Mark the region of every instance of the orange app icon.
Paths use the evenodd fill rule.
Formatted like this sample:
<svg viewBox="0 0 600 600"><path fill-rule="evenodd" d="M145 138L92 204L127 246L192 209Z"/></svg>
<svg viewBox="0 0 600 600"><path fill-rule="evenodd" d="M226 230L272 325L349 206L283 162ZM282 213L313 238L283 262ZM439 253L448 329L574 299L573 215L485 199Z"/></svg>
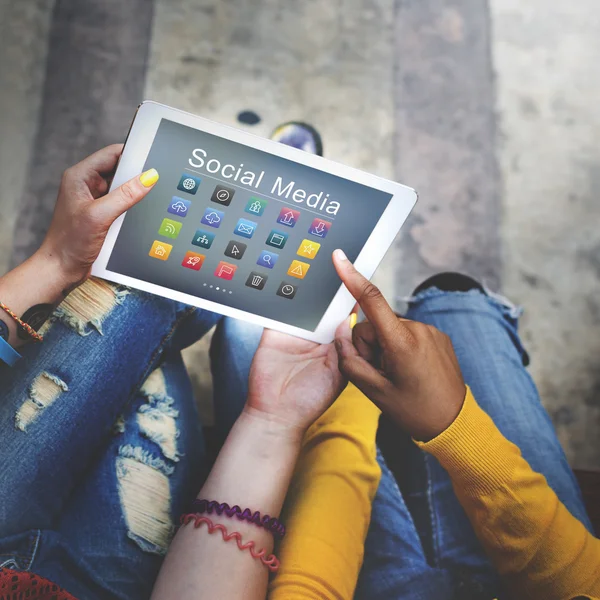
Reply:
<svg viewBox="0 0 600 600"><path fill-rule="evenodd" d="M224 261L220 261L214 273L214 275L220 278L228 280L232 279L237 269L237 266Z"/></svg>
<svg viewBox="0 0 600 600"><path fill-rule="evenodd" d="M304 239L301 243L298 249L297 254L305 258L311 259L315 258L320 248L321 244L307 239Z"/></svg>
<svg viewBox="0 0 600 600"><path fill-rule="evenodd" d="M165 261L168 259L173 247L172 245L165 243L161 241L154 241L154 242L148 256Z"/></svg>
<svg viewBox="0 0 600 600"><path fill-rule="evenodd" d="M181 264L183 267L198 271L200 270L204 261L205 256L188 250Z"/></svg>
<svg viewBox="0 0 600 600"><path fill-rule="evenodd" d="M295 277L299 279L303 279L310 268L310 264L302 262L297 260L293 260L287 272L287 275Z"/></svg>

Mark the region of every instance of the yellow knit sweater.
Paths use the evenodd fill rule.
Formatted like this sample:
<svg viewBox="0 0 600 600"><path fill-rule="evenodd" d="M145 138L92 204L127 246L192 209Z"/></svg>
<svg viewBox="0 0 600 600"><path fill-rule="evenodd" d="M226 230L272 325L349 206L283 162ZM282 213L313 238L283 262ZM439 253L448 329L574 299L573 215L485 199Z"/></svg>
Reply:
<svg viewBox="0 0 600 600"><path fill-rule="evenodd" d="M468 388L462 410L452 425L432 441L417 444L438 459L451 476L455 491L487 553L508 587L513 599L570 600L579 596L600 600L600 541L592 536L558 499L542 475L534 472L522 457L518 448L503 437L490 418L478 405ZM279 551L282 566L270 587L270 600L317 599L352 599L362 560L364 543L370 519L371 505L381 475L375 457L375 441L379 412L354 386L349 385L337 402L313 425L306 436L285 509L288 531Z"/></svg>

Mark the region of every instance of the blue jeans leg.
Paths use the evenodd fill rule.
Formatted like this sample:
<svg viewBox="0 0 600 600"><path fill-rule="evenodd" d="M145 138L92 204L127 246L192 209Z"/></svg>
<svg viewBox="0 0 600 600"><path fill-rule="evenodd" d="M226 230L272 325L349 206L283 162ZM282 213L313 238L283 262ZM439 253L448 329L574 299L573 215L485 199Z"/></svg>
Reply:
<svg viewBox="0 0 600 600"><path fill-rule="evenodd" d="M253 324L229 318L224 318L219 323L213 336L211 347L211 366L213 377L215 425L220 442L222 443L244 407L248 392L248 380L251 363L262 336L263 328Z"/></svg>
<svg viewBox="0 0 600 600"><path fill-rule="evenodd" d="M94 600L146 600L149 596L180 515L187 509L201 486L207 471L203 441L190 381L179 351L166 354L158 368L152 373L115 427L112 438L96 463L68 501L55 528L41 531L38 550L31 566L31 570L57 583L79 598Z"/></svg>
<svg viewBox="0 0 600 600"><path fill-rule="evenodd" d="M445 292L435 289L429 289L418 295L408 309L407 318L433 325L450 336L466 382L471 388L479 404L492 418L502 433L519 447L532 468L545 476L549 484L569 510L591 530L591 525L583 504L580 490L561 447L550 419L542 405L535 385L524 366L526 355L517 333L519 310L506 301L473 290L468 292ZM427 550L433 565L468 573L494 591L498 585L497 577L453 491L449 476L434 458L413 447L408 458L412 467L401 486L422 538L430 540L431 544Z"/></svg>
<svg viewBox="0 0 600 600"><path fill-rule="evenodd" d="M450 600L453 596L453 585L449 573L441 569L432 567L428 563L416 527L396 482L381 453L378 448L377 459L381 468L381 479L373 504L371 522L366 540L364 561L358 581L355 596L356 600L397 600L405 598L413 600Z"/></svg>
<svg viewBox="0 0 600 600"><path fill-rule="evenodd" d="M170 516L178 511L187 493L185 483L198 490L189 473L202 473L200 443L189 384L178 353L182 346L199 338L221 318L217 315L185 306L154 296L116 287L108 289L94 280L82 286L97 315L87 323L80 318L90 308L86 304L71 312L63 310L47 332L44 344L25 348L24 357L16 369L0 369L0 433L4 459L2 469L3 485L0 495L0 564L25 569L38 566L62 581L61 569L73 573L73 579L90 581L90 599L97 591L94 573L85 570L84 550L92 557L113 546L112 533L119 534L127 547L152 569L157 560L147 550L161 551L143 543L132 525L144 518L127 516L118 485L117 461L126 466L125 447L130 446L131 458L159 469L164 461L169 479ZM160 363L164 363L166 394L180 404L173 409L155 400L162 410L152 410L149 392L138 390ZM89 498L88 517L101 525L78 544L68 538L68 523L80 518L82 532L86 525L77 498ZM121 414L126 423L132 423L122 437L143 438L153 451L141 442L128 444L114 438L113 426ZM69 548L81 549L81 563L73 562ZM177 442L167 446L161 442L161 436L176 435ZM103 293L104 312L99 316L96 293ZM94 496L110 495L111 502L95 503ZM107 580L119 570L106 568ZM182 416L171 420L170 430L167 422L176 412ZM115 494L110 494L110 469ZM114 563L121 558L115 551ZM110 512L118 505L120 512Z"/></svg>
<svg viewBox="0 0 600 600"><path fill-rule="evenodd" d="M414 573L421 573L424 587L438 578L447 584L445 590L423 598L465 597L465 589L479 590L483 597L494 597L502 592L501 584L452 488L448 475L434 458L420 450L397 431L390 445L404 466L396 472L402 493L394 491L388 480L394 477L382 466L382 481L374 503L372 521L367 540L365 561L359 582L357 597L414 598L422 587L413 579ZM410 305L407 318L433 325L450 336L465 379L482 408L488 412L504 435L518 446L534 470L542 473L566 507L592 531L579 488L532 380L524 367L527 358L517 332L519 310L502 299L485 295L475 290L468 292L445 292L430 288L418 295ZM386 595L379 596L379 584L384 581L397 582L398 587ZM413 561L406 561L406 555L418 557ZM398 535L406 541L397 544ZM404 582L413 584L410 588Z"/></svg>

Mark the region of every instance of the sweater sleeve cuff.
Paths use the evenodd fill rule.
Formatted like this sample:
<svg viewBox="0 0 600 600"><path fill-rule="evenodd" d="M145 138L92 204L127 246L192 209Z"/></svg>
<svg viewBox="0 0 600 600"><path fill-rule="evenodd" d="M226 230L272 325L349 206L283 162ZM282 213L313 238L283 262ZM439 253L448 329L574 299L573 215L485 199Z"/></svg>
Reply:
<svg viewBox="0 0 600 600"><path fill-rule="evenodd" d="M502 486L511 478L521 456L518 448L504 437L487 413L479 407L469 387L467 385L465 401L458 416L448 428L429 442L414 441L418 446L435 457L448 472L454 483L460 483L465 493L477 495L488 494Z"/></svg>

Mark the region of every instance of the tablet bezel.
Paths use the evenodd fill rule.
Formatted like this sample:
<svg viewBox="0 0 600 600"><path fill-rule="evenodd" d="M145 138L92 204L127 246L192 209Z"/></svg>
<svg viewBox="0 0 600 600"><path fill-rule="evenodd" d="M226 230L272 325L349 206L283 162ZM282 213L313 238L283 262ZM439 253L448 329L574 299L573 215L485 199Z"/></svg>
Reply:
<svg viewBox="0 0 600 600"><path fill-rule="evenodd" d="M151 101L145 101L140 105L132 123L120 161L111 186L112 190L140 173L148 156L161 120L165 119L239 143L391 194L392 198L354 263L357 270L370 279L417 201L417 194L413 189L303 151ZM125 217L125 213L115 221L109 231L98 258L92 268L92 274L114 282L166 297L173 300L233 317L319 343L328 343L333 340L336 328L350 314L355 301L342 284L313 332L184 293L108 270L107 265Z"/></svg>

